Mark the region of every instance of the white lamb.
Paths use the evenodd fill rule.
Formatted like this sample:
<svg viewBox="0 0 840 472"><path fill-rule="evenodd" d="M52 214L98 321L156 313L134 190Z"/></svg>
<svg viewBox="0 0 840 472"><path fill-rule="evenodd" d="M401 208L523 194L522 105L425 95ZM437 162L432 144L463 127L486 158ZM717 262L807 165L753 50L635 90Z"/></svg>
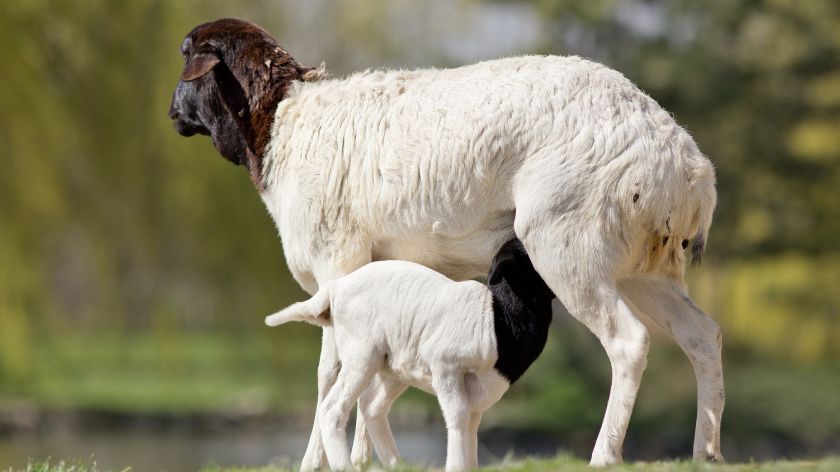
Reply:
<svg viewBox="0 0 840 472"><path fill-rule="evenodd" d="M473 281L455 282L439 273L415 263L400 261L373 262L345 276L327 283L309 300L297 303L265 319L268 326L275 326L291 321L304 321L321 326L330 326L341 367L337 379L320 406L317 417L330 469L346 470L351 465L345 430L350 411L358 400L378 457L387 467L399 463L399 455L386 417L393 401L410 385L437 395L448 430L446 471L477 468L477 432L483 412L497 402L515 380L530 366L544 347L551 318L551 300L555 297L534 269L521 243L514 239L504 245L494 259L489 276L489 286Z"/></svg>

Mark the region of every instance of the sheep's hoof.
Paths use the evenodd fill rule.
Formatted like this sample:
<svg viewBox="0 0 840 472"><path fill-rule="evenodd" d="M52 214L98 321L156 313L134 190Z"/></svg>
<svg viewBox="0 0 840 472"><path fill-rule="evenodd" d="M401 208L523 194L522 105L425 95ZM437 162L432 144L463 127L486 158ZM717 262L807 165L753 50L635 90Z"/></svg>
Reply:
<svg viewBox="0 0 840 472"><path fill-rule="evenodd" d="M715 464L724 464L725 460L720 453L707 453L703 453L695 456L695 461L708 463Z"/></svg>
<svg viewBox="0 0 840 472"><path fill-rule="evenodd" d="M599 468L611 466L621 464L622 460L620 456L616 456L611 454L593 454L593 455L589 464L590 467Z"/></svg>

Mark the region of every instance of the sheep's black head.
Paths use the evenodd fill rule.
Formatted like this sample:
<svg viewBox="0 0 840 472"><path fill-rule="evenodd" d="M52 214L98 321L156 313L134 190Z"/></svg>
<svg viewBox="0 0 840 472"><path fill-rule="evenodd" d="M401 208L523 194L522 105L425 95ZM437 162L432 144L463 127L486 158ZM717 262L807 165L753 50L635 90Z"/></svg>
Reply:
<svg viewBox="0 0 840 472"><path fill-rule="evenodd" d="M547 302L556 297L535 269L527 252L519 239L511 239L503 245L493 259L488 276L488 284L493 285L506 282L516 294L523 298L538 299Z"/></svg>
<svg viewBox="0 0 840 472"><path fill-rule="evenodd" d="M197 134L210 135L217 150L230 161L247 167L255 184L260 185L262 169L261 161L268 142L277 104L284 96L291 82L317 76L312 68L299 65L276 41L268 32L253 23L234 19L223 19L197 26L185 38L181 46L185 64L168 113L176 129L183 137Z"/></svg>

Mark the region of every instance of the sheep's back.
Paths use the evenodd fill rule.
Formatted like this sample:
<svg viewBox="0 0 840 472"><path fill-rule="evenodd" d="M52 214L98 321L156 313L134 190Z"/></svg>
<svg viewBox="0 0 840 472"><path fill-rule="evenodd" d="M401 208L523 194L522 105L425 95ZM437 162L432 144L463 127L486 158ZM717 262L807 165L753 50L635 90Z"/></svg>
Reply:
<svg viewBox="0 0 840 472"><path fill-rule="evenodd" d="M616 219L614 227L638 226L640 237L644 225L663 224L681 196L690 193L684 184L691 174L713 175L710 164L699 152L690 136L674 122L673 118L620 73L578 57L528 56L489 61L453 69L383 70L364 71L345 78L298 85L279 106L265 176L269 183L282 179L284 170L305 181L298 191L312 193L306 198L311 206L320 206L324 220L361 228L383 251L382 257L407 258L399 249L408 242L429 254L440 255L467 238L473 247L489 247L507 237L507 232L488 233L488 222L512 221L516 179L529 172L556 175L556 208L571 207L594 209L588 219ZM663 198L634 201L624 194L637 184L657 190ZM416 260L440 268L443 256ZM489 260L482 252L472 262ZM394 246L399 254L386 253L388 246ZM477 263L462 274L472 276ZM463 275L455 269L446 273Z"/></svg>
<svg viewBox="0 0 840 472"><path fill-rule="evenodd" d="M509 183L511 174L524 158L553 141L564 138L558 134L565 129L572 134L577 125L566 118L563 109L586 89L588 77L594 71L609 71L599 65L577 58L527 56L486 62L453 69L429 69L410 71L367 71L342 79L300 85L279 106L274 132L280 145L272 147L268 160L300 160L318 166L325 178L334 173L343 177L331 179L335 190L362 190L365 195L377 195L374 203L360 209L374 214L411 213L407 225L435 216L437 220L446 220L454 199L468 206L483 204L489 190ZM510 208L511 200L496 203ZM424 204L419 213L416 202Z"/></svg>

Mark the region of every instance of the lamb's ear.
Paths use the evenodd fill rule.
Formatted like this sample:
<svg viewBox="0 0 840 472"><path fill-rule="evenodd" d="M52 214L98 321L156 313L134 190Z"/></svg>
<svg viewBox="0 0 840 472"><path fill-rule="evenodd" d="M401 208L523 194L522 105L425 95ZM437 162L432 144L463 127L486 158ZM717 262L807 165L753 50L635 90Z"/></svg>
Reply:
<svg viewBox="0 0 840 472"><path fill-rule="evenodd" d="M513 262L513 258L507 255L501 256L497 255L492 262L488 278L488 284L494 285L500 282L505 271L508 270L508 266Z"/></svg>
<svg viewBox="0 0 840 472"><path fill-rule="evenodd" d="M194 54L189 58L181 75L181 79L184 81L191 81L203 76L210 72L220 61L220 58L215 53L205 52L200 52L195 54Z"/></svg>

